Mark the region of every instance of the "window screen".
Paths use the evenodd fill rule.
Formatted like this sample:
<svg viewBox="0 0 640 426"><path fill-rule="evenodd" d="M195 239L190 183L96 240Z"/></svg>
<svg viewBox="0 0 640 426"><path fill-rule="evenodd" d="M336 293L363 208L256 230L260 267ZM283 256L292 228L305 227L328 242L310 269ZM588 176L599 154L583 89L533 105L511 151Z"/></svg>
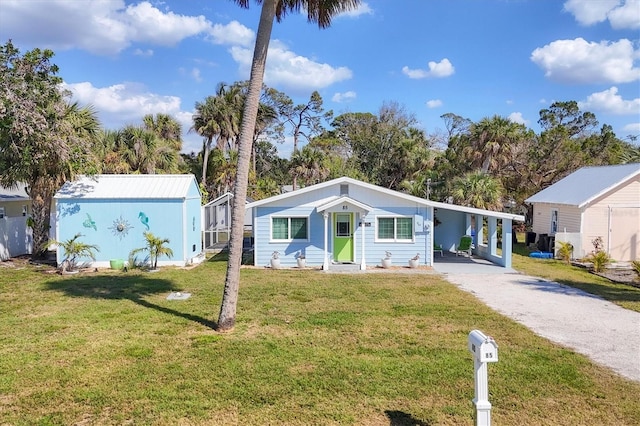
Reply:
<svg viewBox="0 0 640 426"><path fill-rule="evenodd" d="M276 240L279 239L284 240L288 239L288 218L272 218L272 239Z"/></svg>
<svg viewBox="0 0 640 426"><path fill-rule="evenodd" d="M378 218L378 239L394 239L394 218Z"/></svg>
<svg viewBox="0 0 640 426"><path fill-rule="evenodd" d="M400 240L411 240L413 236L413 218L396 218L397 227L396 238Z"/></svg>
<svg viewBox="0 0 640 426"><path fill-rule="evenodd" d="M291 239L307 239L307 218L291 218Z"/></svg>
<svg viewBox="0 0 640 426"><path fill-rule="evenodd" d="M308 217L272 217L272 240L286 240L299 239L304 240L308 239Z"/></svg>

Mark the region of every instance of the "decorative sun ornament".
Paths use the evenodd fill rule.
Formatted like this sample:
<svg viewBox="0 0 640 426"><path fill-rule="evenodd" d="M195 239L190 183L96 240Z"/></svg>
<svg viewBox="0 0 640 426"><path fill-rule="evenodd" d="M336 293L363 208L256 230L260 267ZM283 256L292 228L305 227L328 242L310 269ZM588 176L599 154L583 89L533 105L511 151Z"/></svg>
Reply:
<svg viewBox="0 0 640 426"><path fill-rule="evenodd" d="M119 218L113 221L113 225L107 229L112 230L113 235L121 239L127 236L129 230L133 228L126 219L121 216Z"/></svg>

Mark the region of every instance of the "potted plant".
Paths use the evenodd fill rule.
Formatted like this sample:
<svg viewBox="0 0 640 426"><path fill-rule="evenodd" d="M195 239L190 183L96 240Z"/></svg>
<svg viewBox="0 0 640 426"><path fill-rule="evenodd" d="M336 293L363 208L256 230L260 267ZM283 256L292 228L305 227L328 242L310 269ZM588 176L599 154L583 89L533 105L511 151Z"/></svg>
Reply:
<svg viewBox="0 0 640 426"><path fill-rule="evenodd" d="M417 268L419 265L420 254L418 252L413 258L409 259L409 267L412 268Z"/></svg>
<svg viewBox="0 0 640 426"><path fill-rule="evenodd" d="M95 251L99 251L98 245L92 245L81 242L77 240L84 235L79 233L70 239L65 241L60 241L52 240L47 243L47 248L53 245L56 245L64 251L65 257L59 266L59 269L62 274L73 273L77 273L78 271L77 259L80 257L88 257L95 261Z"/></svg>
<svg viewBox="0 0 640 426"><path fill-rule="evenodd" d="M278 269L280 268L280 264L279 253L278 251L274 251L270 260L270 265L272 269Z"/></svg>
<svg viewBox="0 0 640 426"><path fill-rule="evenodd" d="M170 241L169 239L164 239L157 237L153 234L145 230L144 235L147 245L144 247L132 250L130 254L130 258L134 258L137 253L148 251L149 257L149 264L152 271L157 270L157 262L159 257L164 255L170 258L173 256L173 252L171 248L166 246Z"/></svg>
<svg viewBox="0 0 640 426"><path fill-rule="evenodd" d="M297 265L300 268L304 268L306 265L306 257L302 251L300 251L296 257Z"/></svg>
<svg viewBox="0 0 640 426"><path fill-rule="evenodd" d="M391 252L387 251L385 253L385 259L384 257L381 261L382 267L386 269L387 268L391 267L392 263L391 258L392 255Z"/></svg>

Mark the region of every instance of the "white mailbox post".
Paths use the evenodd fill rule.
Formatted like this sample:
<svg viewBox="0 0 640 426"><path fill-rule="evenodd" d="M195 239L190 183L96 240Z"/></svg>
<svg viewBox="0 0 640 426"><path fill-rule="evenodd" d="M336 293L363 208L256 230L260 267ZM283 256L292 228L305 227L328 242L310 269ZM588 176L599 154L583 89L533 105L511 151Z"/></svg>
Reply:
<svg viewBox="0 0 640 426"><path fill-rule="evenodd" d="M473 354L475 374L475 395L472 401L476 409L475 416L475 422L476 426L490 426L491 422L491 418L490 414L491 408L491 404L488 399L488 383L487 362L498 362L498 346L494 340L489 336L478 330L472 330L468 337L468 349Z"/></svg>

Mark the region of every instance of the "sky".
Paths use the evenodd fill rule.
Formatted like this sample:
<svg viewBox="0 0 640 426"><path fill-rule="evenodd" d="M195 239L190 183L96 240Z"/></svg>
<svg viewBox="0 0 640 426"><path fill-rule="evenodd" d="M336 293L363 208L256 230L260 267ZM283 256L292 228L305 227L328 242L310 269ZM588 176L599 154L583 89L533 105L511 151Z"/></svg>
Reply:
<svg viewBox="0 0 640 426"><path fill-rule="evenodd" d="M307 103L312 92L318 90L324 101L324 108L337 115L349 112L377 113L385 103L396 102L415 115L419 127L428 134L442 133L446 125L440 116L451 113L476 121L499 114L539 132L539 111L558 101L577 101L582 111L593 111L601 125L610 124L618 137L640 136L640 0L363 0L358 9L335 17L329 28L323 29L307 21L306 14L290 14L273 27L264 83L289 95L297 105ZM139 125L144 114L166 113L177 119L183 126L183 152L199 152L203 138L189 131L195 104L214 94L217 84L248 80L261 7L251 0L249 9L242 9L232 0L0 0L0 44L11 40L22 53L35 48L52 49L65 86L80 105L93 105L105 129L118 129L130 124ZM287 158L293 146L290 138L276 145L280 156Z"/></svg>

